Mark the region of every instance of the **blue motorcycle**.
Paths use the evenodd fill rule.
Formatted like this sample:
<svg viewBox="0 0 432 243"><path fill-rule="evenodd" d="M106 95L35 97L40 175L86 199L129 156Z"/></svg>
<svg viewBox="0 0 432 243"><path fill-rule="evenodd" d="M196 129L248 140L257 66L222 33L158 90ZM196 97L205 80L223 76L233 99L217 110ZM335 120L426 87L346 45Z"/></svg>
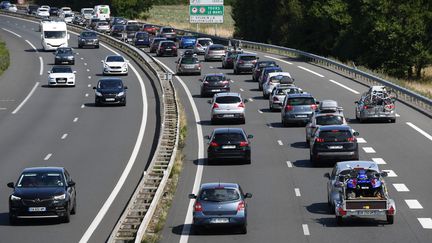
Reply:
<svg viewBox="0 0 432 243"><path fill-rule="evenodd" d="M366 197L382 197L384 196L381 179L379 174L362 169L357 171L349 176L352 177L347 181L347 185L346 190L348 199L352 199Z"/></svg>

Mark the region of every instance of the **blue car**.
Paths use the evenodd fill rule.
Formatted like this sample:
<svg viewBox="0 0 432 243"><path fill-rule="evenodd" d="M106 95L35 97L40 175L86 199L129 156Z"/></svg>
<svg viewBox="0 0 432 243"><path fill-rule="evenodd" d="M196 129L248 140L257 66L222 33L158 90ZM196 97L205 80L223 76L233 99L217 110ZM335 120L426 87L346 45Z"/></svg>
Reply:
<svg viewBox="0 0 432 243"><path fill-rule="evenodd" d="M136 32L134 37L133 40L133 44L137 47L148 47L150 46L150 42L149 33L145 32Z"/></svg>
<svg viewBox="0 0 432 243"><path fill-rule="evenodd" d="M193 36L184 36L180 39L179 48L181 49L185 49L194 48L195 44L197 40L197 38Z"/></svg>

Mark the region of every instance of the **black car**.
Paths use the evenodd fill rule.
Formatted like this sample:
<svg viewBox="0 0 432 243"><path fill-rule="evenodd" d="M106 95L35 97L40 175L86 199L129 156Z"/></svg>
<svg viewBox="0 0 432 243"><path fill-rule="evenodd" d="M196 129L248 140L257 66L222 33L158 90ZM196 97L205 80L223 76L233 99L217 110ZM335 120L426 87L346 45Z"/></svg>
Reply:
<svg viewBox="0 0 432 243"><path fill-rule="evenodd" d="M356 137L359 135L358 132L354 132L350 126L344 125L330 125L326 126L320 126L315 132L312 136L310 140L310 160L313 165L317 164L318 160L358 160L359 156L358 145Z"/></svg>
<svg viewBox="0 0 432 243"><path fill-rule="evenodd" d="M167 40L160 42L158 47L156 51L156 56L178 56L178 51L175 42Z"/></svg>
<svg viewBox="0 0 432 243"><path fill-rule="evenodd" d="M78 38L78 48L81 48L87 46L92 46L96 48L99 48L99 41L97 33L93 31L85 31L81 32Z"/></svg>
<svg viewBox="0 0 432 243"><path fill-rule="evenodd" d="M261 75L262 70L266 67L278 67L277 63L274 61L258 61L255 65L252 70L252 80L254 81L258 81L258 79Z"/></svg>
<svg viewBox="0 0 432 243"><path fill-rule="evenodd" d="M230 92L230 81L232 81L223 74L221 73L219 74L209 74L205 75L203 79L200 79L201 83L202 81L201 88L201 96L204 97L210 95L212 96L215 93L226 92Z"/></svg>
<svg viewBox="0 0 432 243"><path fill-rule="evenodd" d="M132 42L135 35L139 30L140 32L141 26L139 25L134 24L130 24L125 26L126 37L126 41L128 42Z"/></svg>
<svg viewBox="0 0 432 243"><path fill-rule="evenodd" d="M92 88L95 90L95 105L97 106L105 104L118 104L126 107L126 94L127 86L124 85L122 80L117 78L105 78L107 79L102 79L98 82L97 86Z"/></svg>
<svg viewBox="0 0 432 243"><path fill-rule="evenodd" d="M125 25L115 24L117 25L112 25L110 32L110 35L115 38L122 40L123 40L125 32Z"/></svg>
<svg viewBox="0 0 432 243"><path fill-rule="evenodd" d="M242 128L215 128L211 136L206 136L209 141L207 162L209 164L213 163L216 159L240 159L244 161L248 164L252 163L251 162L251 149L249 139L254 137L251 135L247 135Z"/></svg>
<svg viewBox="0 0 432 243"><path fill-rule="evenodd" d="M167 40L166 38L162 38L156 37L151 40L151 42L149 52L151 53L155 53L158 48L160 42L163 41Z"/></svg>
<svg viewBox="0 0 432 243"><path fill-rule="evenodd" d="M55 58L55 62L54 60L55 65L63 64L67 64L74 65L75 61L75 57L73 51L73 49L69 47L60 47L54 52Z"/></svg>
<svg viewBox="0 0 432 243"><path fill-rule="evenodd" d="M27 13L31 15L32 15L36 14L37 10L39 7L39 5L29 4L31 5L28 5L27 9Z"/></svg>
<svg viewBox="0 0 432 243"><path fill-rule="evenodd" d="M72 20L73 25L74 24L83 26L86 25L86 21L83 17L79 15L75 15Z"/></svg>
<svg viewBox="0 0 432 243"><path fill-rule="evenodd" d="M126 19L122 17L113 17L110 22L111 27L112 26L117 25L125 25L127 23L127 19Z"/></svg>
<svg viewBox="0 0 432 243"><path fill-rule="evenodd" d="M58 16L59 14L59 8L57 7L50 7L50 8L49 12L50 16Z"/></svg>
<svg viewBox="0 0 432 243"><path fill-rule="evenodd" d="M11 224L15 224L19 219L40 218L58 218L67 223L70 221L70 215L76 213L76 194L75 183L66 169L61 167L35 167L24 169L15 185L13 182L8 183L7 186L14 189L13 193L9 196L9 219Z"/></svg>

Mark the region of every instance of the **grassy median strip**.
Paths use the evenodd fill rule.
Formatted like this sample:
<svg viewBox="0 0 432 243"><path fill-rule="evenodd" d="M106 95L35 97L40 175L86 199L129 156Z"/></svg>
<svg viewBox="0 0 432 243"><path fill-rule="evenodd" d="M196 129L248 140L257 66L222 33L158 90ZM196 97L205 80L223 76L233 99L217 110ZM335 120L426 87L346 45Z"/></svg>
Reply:
<svg viewBox="0 0 432 243"><path fill-rule="evenodd" d="M1 40L0 41L0 75L2 75L5 70L9 67L10 63L10 59L9 52L6 46L6 43Z"/></svg>
<svg viewBox="0 0 432 243"><path fill-rule="evenodd" d="M163 195L157 207L148 227L147 231L142 240L143 243L155 243L160 241L162 236L161 234L165 224L169 209L171 207L174 196L177 186L180 174L182 170L184 157L183 150L187 133L187 122L183 106L177 100L179 106L180 122L179 139L178 148L175 161L169 178L163 193Z"/></svg>

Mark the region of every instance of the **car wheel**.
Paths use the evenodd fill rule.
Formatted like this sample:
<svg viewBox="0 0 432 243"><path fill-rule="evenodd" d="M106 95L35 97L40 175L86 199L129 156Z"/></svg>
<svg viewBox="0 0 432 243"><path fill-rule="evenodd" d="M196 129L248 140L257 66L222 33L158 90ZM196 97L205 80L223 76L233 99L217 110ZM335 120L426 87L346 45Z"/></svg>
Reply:
<svg viewBox="0 0 432 243"><path fill-rule="evenodd" d="M82 45L78 45L79 50L81 47L82 49Z"/></svg>
<svg viewBox="0 0 432 243"><path fill-rule="evenodd" d="M387 220L387 223L390 224L394 224L394 215L388 215L386 216Z"/></svg>
<svg viewBox="0 0 432 243"><path fill-rule="evenodd" d="M201 226L193 225L192 226L192 234L195 235L200 235L202 232L203 228Z"/></svg>
<svg viewBox="0 0 432 243"><path fill-rule="evenodd" d="M96 49L99 49L99 45L98 46L97 44Z"/></svg>
<svg viewBox="0 0 432 243"><path fill-rule="evenodd" d="M10 215L9 218L9 224L12 225L17 225L18 221L19 220L15 217Z"/></svg>
<svg viewBox="0 0 432 243"><path fill-rule="evenodd" d="M77 206L76 199L75 197L74 200L73 207L71 211L71 215L75 215L77 210L76 211Z"/></svg>
<svg viewBox="0 0 432 243"><path fill-rule="evenodd" d="M214 163L214 158L208 157L207 160L207 165L210 165Z"/></svg>
<svg viewBox="0 0 432 243"><path fill-rule="evenodd" d="M234 74L236 74L237 76L238 73L236 69L234 69Z"/></svg>
<svg viewBox="0 0 432 243"><path fill-rule="evenodd" d="M359 117L357 113L357 108L355 112L355 117L357 121L359 121Z"/></svg>
<svg viewBox="0 0 432 243"><path fill-rule="evenodd" d="M396 122L396 118L392 118L394 119L390 119L390 123L395 123Z"/></svg>
<svg viewBox="0 0 432 243"><path fill-rule="evenodd" d="M343 224L343 220L342 216L336 216L336 222L338 226L341 226Z"/></svg>
<svg viewBox="0 0 432 243"><path fill-rule="evenodd" d="M125 106L126 106L126 102L127 104L126 100L120 105Z"/></svg>
<svg viewBox="0 0 432 243"><path fill-rule="evenodd" d="M240 233L243 234L247 234L247 227L248 226L244 225L240 227Z"/></svg>
<svg viewBox="0 0 432 243"><path fill-rule="evenodd" d="M251 158L249 157L244 160L245 164L251 164Z"/></svg>
<svg viewBox="0 0 432 243"><path fill-rule="evenodd" d="M317 165L317 157L315 155L311 154L310 155L310 162L312 165L312 166L316 167Z"/></svg>
<svg viewBox="0 0 432 243"><path fill-rule="evenodd" d="M211 125L216 125L217 123L218 122L214 119L211 119Z"/></svg>
<svg viewBox="0 0 432 243"><path fill-rule="evenodd" d="M306 146L304 147L308 147L306 148L310 147L310 140L306 138L305 141L306 139Z"/></svg>
<svg viewBox="0 0 432 243"><path fill-rule="evenodd" d="M99 102L95 100L95 105L96 107L101 106L100 102Z"/></svg>
<svg viewBox="0 0 432 243"><path fill-rule="evenodd" d="M66 213L65 217L64 215L62 219L63 223L69 223L70 221L70 217L71 211L68 209L70 208L66 209Z"/></svg>
<svg viewBox="0 0 432 243"><path fill-rule="evenodd" d="M283 126L284 127L288 127L288 124L283 118L281 122Z"/></svg>
<svg viewBox="0 0 432 243"><path fill-rule="evenodd" d="M75 65L75 61L73 61L72 60L71 65Z"/></svg>

